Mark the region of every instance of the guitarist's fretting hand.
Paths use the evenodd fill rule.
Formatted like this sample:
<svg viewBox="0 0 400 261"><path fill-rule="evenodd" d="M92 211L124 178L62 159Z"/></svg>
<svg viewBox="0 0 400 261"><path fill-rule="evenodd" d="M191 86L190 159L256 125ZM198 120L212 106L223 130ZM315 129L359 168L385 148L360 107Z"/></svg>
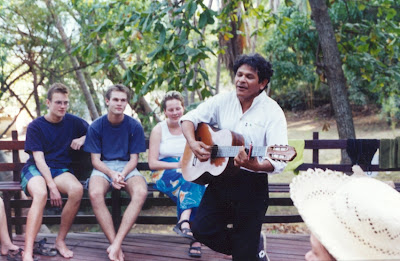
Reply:
<svg viewBox="0 0 400 261"><path fill-rule="evenodd" d="M234 161L234 165L237 167L244 167L250 169L254 169L249 167L252 165L254 165L254 158L249 158L245 150L244 146L243 146L239 149L239 153L235 156Z"/></svg>
<svg viewBox="0 0 400 261"><path fill-rule="evenodd" d="M256 171L272 171L274 168L268 160L265 160L261 162L259 162L257 158L249 158L245 150L244 146L243 146L239 149L239 153L235 156L234 161L234 165L237 167L244 167L244 168Z"/></svg>
<svg viewBox="0 0 400 261"><path fill-rule="evenodd" d="M189 145L191 149L197 158L202 162L207 161L211 156L211 146L209 146L204 143L203 142L194 140L195 141L190 142Z"/></svg>

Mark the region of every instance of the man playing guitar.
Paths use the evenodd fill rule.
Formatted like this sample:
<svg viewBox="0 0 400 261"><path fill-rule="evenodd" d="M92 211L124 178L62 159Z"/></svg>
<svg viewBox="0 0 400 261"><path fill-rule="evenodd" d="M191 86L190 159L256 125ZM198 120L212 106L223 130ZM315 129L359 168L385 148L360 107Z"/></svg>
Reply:
<svg viewBox="0 0 400 261"><path fill-rule="evenodd" d="M233 256L233 260L264 260L264 255L259 255L260 233L262 224L268 205L268 174L279 173L285 168L286 163L273 160L266 156L262 157L249 157L243 146L234 158L234 166L228 167L222 175L217 176L209 183L200 205L195 219L191 227L195 238L209 247L213 250ZM236 91L217 95L204 102L181 118L181 126L188 145L197 159L202 162L209 160L211 156L211 146L195 138L195 131L200 123L205 123L243 135L246 147L251 144L255 146L288 145L286 120L282 110L276 102L267 96L264 90L269 82L273 72L271 64L258 54L241 56L234 64L235 82Z"/></svg>

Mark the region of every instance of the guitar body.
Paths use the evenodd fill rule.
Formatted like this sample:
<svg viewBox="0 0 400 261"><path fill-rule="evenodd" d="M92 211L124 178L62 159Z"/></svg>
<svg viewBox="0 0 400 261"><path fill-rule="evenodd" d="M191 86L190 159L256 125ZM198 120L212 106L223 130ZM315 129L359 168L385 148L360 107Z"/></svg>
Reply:
<svg viewBox="0 0 400 261"><path fill-rule="evenodd" d="M233 159L228 157L212 157L206 161L202 162L196 158L188 144L186 144L183 156L182 157L182 174L185 180L199 184L208 184L214 177L219 175L233 167ZM195 133L196 140L204 143L210 146L216 145L219 146L240 146L244 145L244 139L241 135L225 129L223 130L219 130L204 123L200 123Z"/></svg>

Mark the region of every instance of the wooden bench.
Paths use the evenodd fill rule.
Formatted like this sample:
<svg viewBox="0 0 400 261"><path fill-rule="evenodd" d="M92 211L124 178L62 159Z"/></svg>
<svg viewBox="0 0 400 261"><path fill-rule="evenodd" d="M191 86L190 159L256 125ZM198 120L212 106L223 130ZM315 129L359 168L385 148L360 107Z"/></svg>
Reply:
<svg viewBox="0 0 400 261"><path fill-rule="evenodd" d="M29 208L32 202L30 199L20 199L21 188L20 183L20 174L25 162L21 162L19 155L19 151L24 151L24 141L18 140L18 135L16 131L12 131L12 141L0 141L0 150L5 151L11 151L12 155L12 163L0 163L0 171L13 171L13 181L0 181L0 189L3 193L3 197L5 204L7 220L10 236L12 232L12 226L15 226L15 230L16 234L22 234L22 225L26 224L26 217L21 214L21 208ZM106 198L106 204L110 207L115 227L118 228L122 217L123 207L128 204L130 199L126 193L114 189ZM153 183L148 183L148 196L142 209L150 208L154 206L176 206L173 201L153 188ZM177 220L176 216L160 215L149 215L139 215L136 224L176 224ZM87 159L83 159L84 164L76 160L74 166L75 174L79 177L83 176L86 178L79 178L83 184L86 180L88 169L90 170L90 159L89 154L83 154L76 157L82 161L82 157ZM271 215L267 214L264 219L264 223L285 223L302 222L300 215ZM84 214L78 213L73 224L98 224L94 214ZM279 196L275 197L270 197L270 206L292 206L293 204L291 200L288 196L284 197ZM269 184L270 193L289 193L289 188L288 184L276 184ZM43 224L51 225L60 223L60 215L43 214ZM86 190L82 199L80 209L86 209L91 207L90 201ZM139 162L137 168L141 171L148 171L150 170L147 162ZM48 201L45 208L51 208L50 201ZM86 174L81 173L86 172Z"/></svg>
<svg viewBox="0 0 400 261"><path fill-rule="evenodd" d="M12 163L0 163L0 171L13 171L13 180L0 182L0 189L3 193L9 230L11 235L11 227L15 225L15 231L18 235L22 233L22 227L26 222L26 217L21 215L21 208L29 208L31 204L31 200L20 199L19 195L21 190L20 183L20 172L25 163L20 162L19 151L24 150L24 141L18 141L18 135L16 131L12 131L12 141L0 141L0 150L12 152ZM347 140L320 140L317 132L313 132L313 140L305 140L305 150L312 150L312 163L304 163L298 167L298 170L306 170L309 168L320 168L324 169L328 168L334 170L350 172L352 165L334 164L321 164L319 161L319 153L321 149L346 149L347 144ZM270 201L270 206L293 206L293 203L289 196L289 184L285 183L269 183ZM122 208L128 204L130 200L126 194L115 190L106 198L106 204L110 207L115 227L119 227L122 213ZM148 188L148 196L143 209L150 208L154 206L176 206L172 200L155 190L150 182ZM175 224L177 220L176 216L167 216L162 214L157 216L154 215L148 216L139 215L136 224ZM294 214L284 214L272 215L267 212L264 218L264 223L291 223L302 222L301 216ZM82 214L78 213L73 224L98 224L94 214ZM45 214L43 218L43 224L60 224L60 215L47 215ZM86 191L81 203L81 209L92 207ZM81 174L81 172L87 172L88 168L85 164L77 163L76 174ZM141 171L149 171L149 167L147 162L139 162L137 168ZM378 165L372 165L370 169L373 171L388 171L385 169L380 169ZM400 183L395 183L397 191L400 191ZM45 208L50 207L49 200ZM85 180L81 179L82 184Z"/></svg>

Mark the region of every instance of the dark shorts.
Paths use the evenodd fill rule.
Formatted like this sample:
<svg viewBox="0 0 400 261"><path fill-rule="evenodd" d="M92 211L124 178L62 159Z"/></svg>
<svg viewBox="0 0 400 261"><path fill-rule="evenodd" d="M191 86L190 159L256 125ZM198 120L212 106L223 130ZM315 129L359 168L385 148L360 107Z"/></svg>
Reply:
<svg viewBox="0 0 400 261"><path fill-rule="evenodd" d="M42 176L42 175L35 165L25 165L21 172L21 186L25 194L29 196L29 193L27 189L27 185L30 179L36 176ZM50 169L50 173L51 171L52 178L54 178L66 172L68 172L72 173L70 169L66 168L59 169L51 168Z"/></svg>

